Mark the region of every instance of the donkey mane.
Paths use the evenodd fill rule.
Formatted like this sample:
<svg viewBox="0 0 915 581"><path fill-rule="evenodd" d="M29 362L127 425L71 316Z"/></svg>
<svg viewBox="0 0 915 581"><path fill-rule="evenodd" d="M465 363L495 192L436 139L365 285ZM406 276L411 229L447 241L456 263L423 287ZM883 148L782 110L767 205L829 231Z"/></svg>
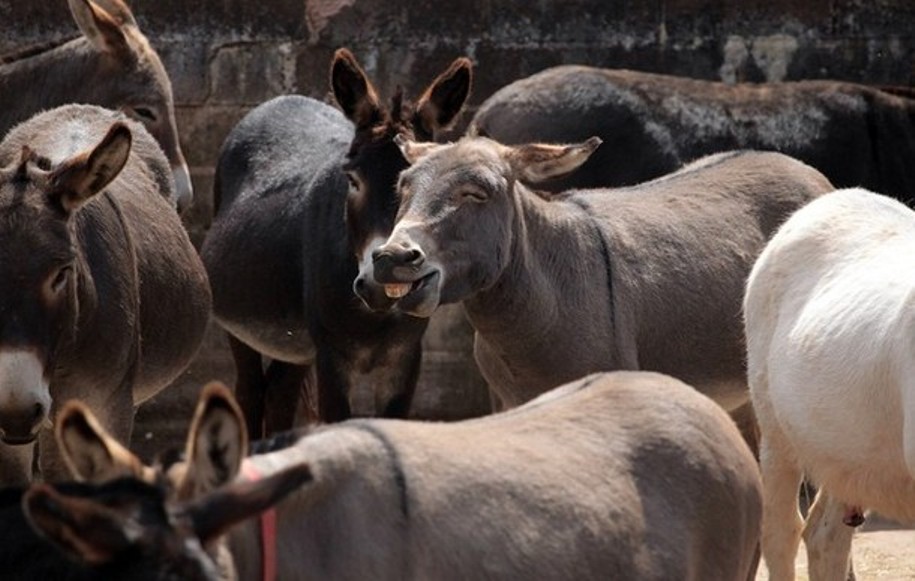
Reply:
<svg viewBox="0 0 915 581"><path fill-rule="evenodd" d="M49 40L14 50L11 52L0 55L0 65L5 65L30 58L51 51L80 38L80 35L73 35L62 39Z"/></svg>

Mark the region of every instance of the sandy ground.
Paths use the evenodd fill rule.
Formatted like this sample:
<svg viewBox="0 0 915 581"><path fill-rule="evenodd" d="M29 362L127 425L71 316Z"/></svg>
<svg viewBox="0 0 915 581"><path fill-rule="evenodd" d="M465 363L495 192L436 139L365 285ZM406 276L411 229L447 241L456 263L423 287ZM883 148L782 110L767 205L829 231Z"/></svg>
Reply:
<svg viewBox="0 0 915 581"><path fill-rule="evenodd" d="M915 581L915 530L902 528L876 519L875 523L866 523L853 539L853 558L857 579L861 581L879 580L886 581ZM806 552L801 545L796 562L796 581L808 581ZM768 581L769 577L764 563L757 574L756 581Z"/></svg>

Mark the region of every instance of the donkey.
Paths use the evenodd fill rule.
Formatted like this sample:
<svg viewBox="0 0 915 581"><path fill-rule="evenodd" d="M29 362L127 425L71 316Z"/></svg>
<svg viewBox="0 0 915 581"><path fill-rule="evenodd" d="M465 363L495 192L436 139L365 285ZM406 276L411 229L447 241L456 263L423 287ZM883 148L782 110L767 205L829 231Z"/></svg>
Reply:
<svg viewBox="0 0 915 581"><path fill-rule="evenodd" d="M453 122L470 94L471 66L469 59L459 58L427 87L413 106L403 102L399 90L387 109L351 52L340 48L333 58L330 76L334 96L343 111L303 96L281 96L255 108L230 132L221 151L216 172L217 212L201 251L213 287L215 320L228 332L237 371L236 392L248 418L248 430L255 436L291 427L296 400L309 367L314 365L317 378L319 416L326 421L342 420L352 415L348 395L358 387L373 390L376 413L398 417L407 415L416 383L421 357L420 340L428 322L398 313L373 313L364 308L351 289L359 264L370 260L372 250L389 234L398 205L395 189L397 174L407 165L393 139L400 132L426 140ZM386 301L380 287L368 280L360 291ZM274 359L264 373L262 355Z"/></svg>
<svg viewBox="0 0 915 581"><path fill-rule="evenodd" d="M772 580L794 579L794 561L801 535L807 545L810 580L845 579L850 569L849 557L854 527L862 523L864 509L873 509L888 517L910 522L915 520L915 313L915 212L894 200L858 188L830 193L798 211L777 232L758 259L749 277L744 304L750 393L761 431L761 466L765 488L762 549ZM798 512L796 490L803 475L819 486L819 493L804 523Z"/></svg>
<svg viewBox="0 0 915 581"><path fill-rule="evenodd" d="M34 484L29 489L11 488L0 491L0 566L6 581L30 581L36 579L67 581L163 580L212 581L225 578L204 550L232 526L266 509L299 487L311 477L307 466L298 465L256 482L239 482L198 497L190 502L173 502L165 500L165 489L136 479L125 478L98 485L69 483L59 484Z"/></svg>
<svg viewBox="0 0 915 581"><path fill-rule="evenodd" d="M678 380L651 372L620 372L592 375L561 387L515 410L451 424L383 419L357 420L316 428L287 449L246 458L243 473L271 475L289 465L308 464L314 480L290 496L276 511L276 578L281 579L622 579L753 580L762 509L761 486L756 462L732 422L719 406ZM200 483L218 487L240 463L243 427L239 413L232 428L228 390L211 386L204 390L188 439L189 462L169 476L198 483L193 494L206 494ZM59 426L62 445L73 458L71 466L103 478L121 472L138 475L138 462L126 460L77 406ZM240 579L260 579L265 559L256 524L251 522L229 533L230 555Z"/></svg>
<svg viewBox="0 0 915 581"><path fill-rule="evenodd" d="M95 0L68 0L71 13L82 33L82 37L49 47L31 48L19 54L4 57L0 62L0 95L7 95L0 108L0 137L14 125L43 110L70 103L89 103L112 109L118 109L143 125L161 146L170 163L175 187L170 189L172 202L182 211L192 203L193 191L187 166L181 150L176 126L172 89L168 76L158 56L138 27L133 15L122 0L104 0L104 8Z"/></svg>
<svg viewBox="0 0 915 581"><path fill-rule="evenodd" d="M79 397L98 411L104 424L123 440L129 439L135 407L170 383L189 364L201 343L211 304L205 270L178 217L167 201L171 185L168 162L156 143L143 127L120 113L89 105L68 105L39 114L10 131L0 145L0 438L5 445L30 445L38 438L42 473L51 480L63 476L51 430L45 429L55 401ZM19 471L6 470L0 477L6 484L28 480L27 458Z"/></svg>
<svg viewBox="0 0 915 581"><path fill-rule="evenodd" d="M596 137L582 144L505 146L487 138L467 137L447 145L398 140L412 166L400 175L402 201L397 223L389 239L377 248L358 276L378 280L403 312L428 318L440 304L461 302L475 331L474 354L483 376L502 405L513 407L569 380L600 370L653 370L673 375L696 387L729 410L744 413L748 405L740 308L745 277L769 236L791 212L833 187L813 168L774 152L734 152L706 157L668 176L627 189L570 191L552 196L532 192L527 185L569 172L584 163L601 142ZM360 297L372 308L389 308L364 292Z"/></svg>
<svg viewBox="0 0 915 581"><path fill-rule="evenodd" d="M915 93L901 88L879 88L844 82L818 81L735 85L626 70L601 69L583 66L558 66L511 83L485 100L471 122L469 132L485 134L507 145L532 142L573 143L597 134L605 143L579 171L544 185L553 192L573 188L627 186L661 176L702 155L735 149L777 150L812 165L839 187L863 186L905 200L915 189Z"/></svg>

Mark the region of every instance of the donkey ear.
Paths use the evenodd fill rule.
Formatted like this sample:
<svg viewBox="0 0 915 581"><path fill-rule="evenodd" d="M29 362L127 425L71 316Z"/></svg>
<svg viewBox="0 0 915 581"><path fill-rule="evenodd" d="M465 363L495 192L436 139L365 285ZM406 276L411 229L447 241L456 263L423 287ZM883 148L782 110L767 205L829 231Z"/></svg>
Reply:
<svg viewBox="0 0 915 581"><path fill-rule="evenodd" d="M59 198L62 206L66 211L73 211L102 190L120 173L129 158L132 137L129 128L122 122L115 122L95 148L78 154L62 162L49 175L50 194Z"/></svg>
<svg viewBox="0 0 915 581"><path fill-rule="evenodd" d="M470 93L472 81L472 63L468 58L462 57L457 59L442 73L434 80L418 99L416 105L416 114L414 122L431 139L436 131L446 129L452 125L461 111Z"/></svg>
<svg viewBox="0 0 915 581"><path fill-rule="evenodd" d="M407 138L402 134L397 134L394 139L395 144L398 146L407 162L411 165L423 157L434 151L439 149L445 145L432 142L419 142L413 141Z"/></svg>
<svg viewBox="0 0 915 581"><path fill-rule="evenodd" d="M152 482L152 477L138 458L109 434L86 405L76 400L71 400L65 404L58 414L55 427L56 440L64 461L74 478L79 481L102 482L124 476L132 476Z"/></svg>
<svg viewBox="0 0 915 581"><path fill-rule="evenodd" d="M126 34L123 27L127 25L137 26L133 16L127 7L117 0L108 0L112 12L101 7L92 0L68 0L71 13L81 32L90 40L97 50L120 56L133 54Z"/></svg>
<svg viewBox="0 0 915 581"><path fill-rule="evenodd" d="M59 549L76 559L92 565L99 565L105 563L130 546L136 533L132 531L120 514L90 499L63 495L47 484L36 484L24 493L22 504L26 518L37 533L57 545Z"/></svg>
<svg viewBox="0 0 915 581"><path fill-rule="evenodd" d="M307 464L297 464L259 480L243 481L235 482L185 504L181 511L189 516L194 532L204 546L225 533L233 525L263 512L312 479L311 472Z"/></svg>
<svg viewBox="0 0 915 581"><path fill-rule="evenodd" d="M353 54L346 47L336 50L331 68L331 85L334 96L347 118L351 120L358 128L364 128L372 125L380 120L380 110L377 93Z"/></svg>
<svg viewBox="0 0 915 581"><path fill-rule="evenodd" d="M509 147L506 156L518 180L527 183L536 183L567 174L575 170L584 163L603 141L597 137L592 137L580 144L566 145L531 144Z"/></svg>
<svg viewBox="0 0 915 581"><path fill-rule="evenodd" d="M246 427L242 413L227 387L219 382L211 382L204 387L199 398L188 436L186 453L187 465L185 474L177 488L179 499L195 498L233 480L238 474L242 461L247 454L248 442Z"/></svg>

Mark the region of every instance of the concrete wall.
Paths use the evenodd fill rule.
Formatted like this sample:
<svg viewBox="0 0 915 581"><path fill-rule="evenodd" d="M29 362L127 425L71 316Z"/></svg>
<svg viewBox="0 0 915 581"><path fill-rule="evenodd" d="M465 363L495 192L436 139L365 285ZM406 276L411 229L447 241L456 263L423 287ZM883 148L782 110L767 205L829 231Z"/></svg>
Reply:
<svg viewBox="0 0 915 581"><path fill-rule="evenodd" d="M353 50L384 95L401 85L414 95L454 58L466 54L476 63L473 107L506 83L553 65L571 63L631 68L728 81L774 81L807 78L836 78L868 83L915 85L915 3L910 0L459 0L131 0L131 5L141 26L161 54L173 81L184 148L200 200L185 219L196 241L202 240L211 214L210 187L219 146L230 128L252 107L278 94L296 92L320 98L327 94L329 61L335 49L344 45ZM468 369L470 334L456 310L436 321L430 339L420 403L427 410L448 410L448 417L477 414L486 409L479 376ZM29 44L76 34L64 0L0 0L0 19L4 24L0 53ZM208 365L190 373L196 383L214 375L232 380L222 341L215 334L202 355Z"/></svg>

